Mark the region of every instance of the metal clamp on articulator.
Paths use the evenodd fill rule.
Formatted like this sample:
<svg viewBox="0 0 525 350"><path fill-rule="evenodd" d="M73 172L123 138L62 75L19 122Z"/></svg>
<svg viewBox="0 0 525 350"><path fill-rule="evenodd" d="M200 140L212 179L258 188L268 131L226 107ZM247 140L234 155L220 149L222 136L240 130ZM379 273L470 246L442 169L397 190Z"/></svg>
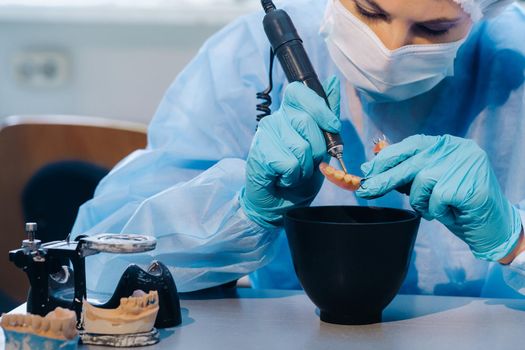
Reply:
<svg viewBox="0 0 525 350"><path fill-rule="evenodd" d="M299 81L315 91L318 95L324 99L329 107L327 96L307 55L300 37L293 23L287 13L281 9L277 9L271 0L261 0L261 3L266 13L263 20L264 29L272 48L272 52L279 60L286 76L289 82ZM333 157L337 158L341 166L345 173L347 172L343 159L343 143L339 134L335 134L323 131L328 153ZM263 93L259 93L257 97L262 98L271 91L271 67L270 69L270 88ZM270 61L272 67L273 58Z"/></svg>
<svg viewBox="0 0 525 350"><path fill-rule="evenodd" d="M83 313L87 307L93 312L107 313L112 310L119 310L121 298L137 298L146 309L152 303L158 304L158 312L153 319L156 329L176 326L181 323L180 303L176 287L168 268L160 262L154 260L146 271L134 264L128 266L117 285L116 290L108 301L95 307L87 305L85 258L102 252L123 254L128 253L139 253L154 250L156 246L155 238L143 235L111 234L101 234L93 236L80 236L74 241L67 240L44 243L36 239L37 223L26 223L27 239L23 240L21 248L9 252L9 259L27 274L30 284L30 289L27 302L27 312L36 315L45 316L57 307L67 308L76 312L78 328L84 326L81 322ZM106 338L104 345L115 346L123 346L133 341L129 335L125 338ZM96 339L104 338L97 335ZM155 294L145 294L154 291ZM119 328L125 329L125 324ZM104 309L109 311L98 311Z"/></svg>
<svg viewBox="0 0 525 350"><path fill-rule="evenodd" d="M50 242L42 244L40 240L36 239L37 223L26 223L25 227L28 239L22 241L22 248L9 252L9 259L27 274L31 286L29 292L27 304L27 312L44 316L58 306L69 308L75 311L79 320L82 309L82 300L86 298L85 271L85 257L97 253L84 248L84 242L78 241L71 242L63 241ZM74 299L67 305L62 301L53 299L49 293L50 287L50 281L71 285L69 262L75 271L74 282Z"/></svg>

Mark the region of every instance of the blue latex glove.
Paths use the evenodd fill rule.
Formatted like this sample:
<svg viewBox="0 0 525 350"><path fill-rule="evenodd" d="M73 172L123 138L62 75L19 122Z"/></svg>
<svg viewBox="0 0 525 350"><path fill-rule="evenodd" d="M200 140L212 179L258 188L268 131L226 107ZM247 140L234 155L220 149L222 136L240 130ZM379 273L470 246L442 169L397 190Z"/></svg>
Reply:
<svg viewBox="0 0 525 350"><path fill-rule="evenodd" d="M518 211L502 193L499 185L486 154L474 141L451 136L435 136L415 135L384 149L370 162L363 164L361 168L366 179L356 194L362 198L371 198L381 196L398 187L413 182L410 188L410 205L427 220L437 219L462 240L467 243L475 256L481 259L495 261L500 260L511 252L517 243L523 226Z"/></svg>
<svg viewBox="0 0 525 350"><path fill-rule="evenodd" d="M338 134L342 125L339 120L339 103L340 97L339 80L333 76L324 86L332 111L328 107L325 101L312 90L299 82L290 83L285 90L283 99L280 109L260 122L252 143L246 165L246 183L240 195L240 203L249 218L263 227L273 228L282 224L282 214L292 207L309 205L320 189L324 178L317 167L328 156L325 141L321 129Z"/></svg>

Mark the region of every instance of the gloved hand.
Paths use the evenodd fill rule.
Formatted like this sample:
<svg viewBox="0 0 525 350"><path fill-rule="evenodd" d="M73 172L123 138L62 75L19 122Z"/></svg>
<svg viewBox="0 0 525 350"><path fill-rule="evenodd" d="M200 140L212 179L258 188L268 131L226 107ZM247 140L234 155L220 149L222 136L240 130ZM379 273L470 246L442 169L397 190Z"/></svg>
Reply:
<svg viewBox="0 0 525 350"><path fill-rule="evenodd" d="M383 150L370 162L363 164L361 168L366 179L356 194L364 198L372 198L380 196L400 186L413 182L410 188L410 205L427 220L437 219L456 235L470 246L471 251L477 258L494 261L500 260L511 252L517 243L522 229L521 219L518 211L503 194L485 152L473 141L447 135L443 136L434 136L416 135L407 138L399 143L391 145Z"/></svg>
<svg viewBox="0 0 525 350"><path fill-rule="evenodd" d="M273 228L282 224L282 214L292 207L309 205L320 189L324 178L318 168L319 163L328 157L325 141L321 129L338 134L342 125L339 120L339 105L340 95L338 78L334 77L324 85L332 111L328 107L325 101L312 90L299 82L290 83L285 90L283 100L279 110L261 120L251 146L246 165L246 183L240 195L240 203L246 214L251 220L266 228Z"/></svg>

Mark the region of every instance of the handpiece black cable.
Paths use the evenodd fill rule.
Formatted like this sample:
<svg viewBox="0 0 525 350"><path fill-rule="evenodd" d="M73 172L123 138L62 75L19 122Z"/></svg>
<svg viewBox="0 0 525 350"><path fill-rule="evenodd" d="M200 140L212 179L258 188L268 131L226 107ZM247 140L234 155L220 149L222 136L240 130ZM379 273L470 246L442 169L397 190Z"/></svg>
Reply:
<svg viewBox="0 0 525 350"><path fill-rule="evenodd" d="M256 106L257 111L262 112L256 116L257 123L259 123L261 119L271 114L271 109L272 99L270 94L273 88L273 81L272 74L274 58L275 56L272 49L270 49L269 80L269 86L263 91L256 94L257 99L262 100L262 102Z"/></svg>

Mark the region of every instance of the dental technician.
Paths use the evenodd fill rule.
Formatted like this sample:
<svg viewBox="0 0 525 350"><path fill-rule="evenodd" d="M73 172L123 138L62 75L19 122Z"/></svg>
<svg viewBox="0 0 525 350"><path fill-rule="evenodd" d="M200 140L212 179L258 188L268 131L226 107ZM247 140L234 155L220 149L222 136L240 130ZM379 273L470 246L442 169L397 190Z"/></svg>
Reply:
<svg viewBox="0 0 525 350"><path fill-rule="evenodd" d="M150 234L158 239L154 253L133 256L101 254L88 259L88 289L111 292L130 261L146 266L155 258L169 265L180 292L216 286L249 274L254 288L299 288L282 228L282 214L292 207L311 205L366 205L412 208L423 216L409 272L401 291L406 293L495 297L516 297L525 292L525 258L523 236L525 185L525 11L509 0L290 0L276 3L292 17L320 79L324 82L332 110L315 93L299 83L288 84L278 63L274 68L273 113L256 125L256 94L268 86L269 44L262 28L263 11L240 18L210 38L167 91L149 127L148 148L134 152L118 164L99 185L93 199L81 207L72 236L105 232ZM341 133L345 146L345 159L349 172L366 178L357 193L344 191L324 179L317 166L328 159L321 129ZM393 144L374 157L371 141L383 133ZM410 196L398 193L394 188L412 182Z"/></svg>

